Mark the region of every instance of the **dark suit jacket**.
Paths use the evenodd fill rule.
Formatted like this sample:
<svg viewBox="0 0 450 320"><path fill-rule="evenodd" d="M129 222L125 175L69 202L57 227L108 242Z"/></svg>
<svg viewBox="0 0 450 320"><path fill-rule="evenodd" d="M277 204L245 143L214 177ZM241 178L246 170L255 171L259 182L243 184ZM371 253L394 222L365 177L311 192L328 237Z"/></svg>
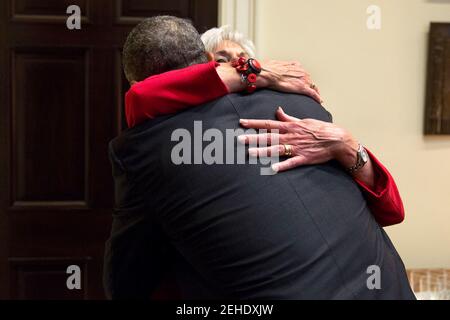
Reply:
<svg viewBox="0 0 450 320"><path fill-rule="evenodd" d="M117 205L111 237L107 244L105 264L105 287L114 298L147 297L157 285L165 271L175 266L185 298L282 299L414 299L408 282L403 263L387 235L374 219L361 192L350 176L335 162L312 166L306 166L272 176L260 175L261 164L219 165L175 165L171 160L172 148L180 142L171 140L171 134L177 129L184 128L194 135L194 121L202 121L203 131L214 127L223 133L227 129L239 129L239 118L274 118L276 106L282 106L287 113L300 118L313 118L331 122L330 114L308 97L264 90L251 95L233 94L178 114L149 121L126 132L110 143L110 154L116 186ZM381 289L370 290L366 284L371 274L366 270L373 265L380 267Z"/></svg>

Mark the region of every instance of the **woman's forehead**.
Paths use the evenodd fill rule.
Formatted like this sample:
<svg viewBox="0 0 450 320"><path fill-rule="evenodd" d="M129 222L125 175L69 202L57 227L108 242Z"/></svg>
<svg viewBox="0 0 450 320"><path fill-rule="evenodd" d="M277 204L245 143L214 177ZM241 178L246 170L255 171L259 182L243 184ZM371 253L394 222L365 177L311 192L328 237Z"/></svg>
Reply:
<svg viewBox="0 0 450 320"><path fill-rule="evenodd" d="M216 52L221 51L233 51L245 52L245 51L240 45L235 42L228 40L224 40L220 42L215 49Z"/></svg>

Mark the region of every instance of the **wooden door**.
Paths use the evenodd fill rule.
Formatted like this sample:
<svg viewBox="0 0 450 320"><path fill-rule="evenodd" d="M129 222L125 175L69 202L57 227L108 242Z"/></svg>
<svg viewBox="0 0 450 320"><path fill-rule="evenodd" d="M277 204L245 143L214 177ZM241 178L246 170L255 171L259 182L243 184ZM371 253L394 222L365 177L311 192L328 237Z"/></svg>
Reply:
<svg viewBox="0 0 450 320"><path fill-rule="evenodd" d="M1 0L0 8L0 299L103 299L104 295L101 281L104 244L109 235L113 201L113 188L110 165L107 155L107 143L124 128L123 96L127 86L121 67L121 49L128 33L142 18L160 14L167 14L191 18L199 30L203 31L217 25L217 1L200 0ZM69 30L66 25L68 5L79 5L82 15L81 30ZM81 273L81 289L68 289L66 283L68 266L79 266Z"/></svg>

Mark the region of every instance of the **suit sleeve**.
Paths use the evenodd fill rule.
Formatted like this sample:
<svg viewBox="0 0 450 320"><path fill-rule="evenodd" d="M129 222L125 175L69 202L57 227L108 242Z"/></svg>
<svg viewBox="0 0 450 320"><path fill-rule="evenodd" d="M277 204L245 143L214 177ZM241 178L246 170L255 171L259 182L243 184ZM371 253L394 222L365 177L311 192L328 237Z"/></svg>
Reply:
<svg viewBox="0 0 450 320"><path fill-rule="evenodd" d="M355 178L355 180L363 191L372 213L379 224L384 227L401 223L404 219L405 214L402 200L395 182L393 178L389 172L373 154L368 150L367 150L372 162L375 173L375 185L373 189L369 187L361 181Z"/></svg>
<svg viewBox="0 0 450 320"><path fill-rule="evenodd" d="M115 155L110 145L110 158L113 168L113 172L116 188L116 207L113 216L111 235L106 244L104 264L104 285L107 296L112 299L148 299L157 291L161 284L161 279L165 278L171 259L171 249L159 223L152 218L151 209L147 205L143 206L129 203L128 189L126 187L126 170L121 162Z"/></svg>
<svg viewBox="0 0 450 320"><path fill-rule="evenodd" d="M216 99L229 93L227 88L218 75L216 70L217 62L209 62L211 63L200 64L150 77L132 86L125 96L125 110L128 126L132 127L148 119L154 118L158 116L170 114L178 112L190 107L202 104Z"/></svg>

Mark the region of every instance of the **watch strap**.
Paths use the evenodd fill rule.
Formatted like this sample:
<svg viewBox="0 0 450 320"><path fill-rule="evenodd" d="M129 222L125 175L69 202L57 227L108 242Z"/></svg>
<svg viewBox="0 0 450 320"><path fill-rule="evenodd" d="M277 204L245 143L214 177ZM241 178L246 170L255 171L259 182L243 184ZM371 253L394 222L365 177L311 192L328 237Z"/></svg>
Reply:
<svg viewBox="0 0 450 320"><path fill-rule="evenodd" d="M355 165L347 169L347 171L351 174L355 173L357 171L363 167L367 162L368 161L364 161L364 160L361 153L366 152L364 148L360 143L358 148L357 155L357 161Z"/></svg>

